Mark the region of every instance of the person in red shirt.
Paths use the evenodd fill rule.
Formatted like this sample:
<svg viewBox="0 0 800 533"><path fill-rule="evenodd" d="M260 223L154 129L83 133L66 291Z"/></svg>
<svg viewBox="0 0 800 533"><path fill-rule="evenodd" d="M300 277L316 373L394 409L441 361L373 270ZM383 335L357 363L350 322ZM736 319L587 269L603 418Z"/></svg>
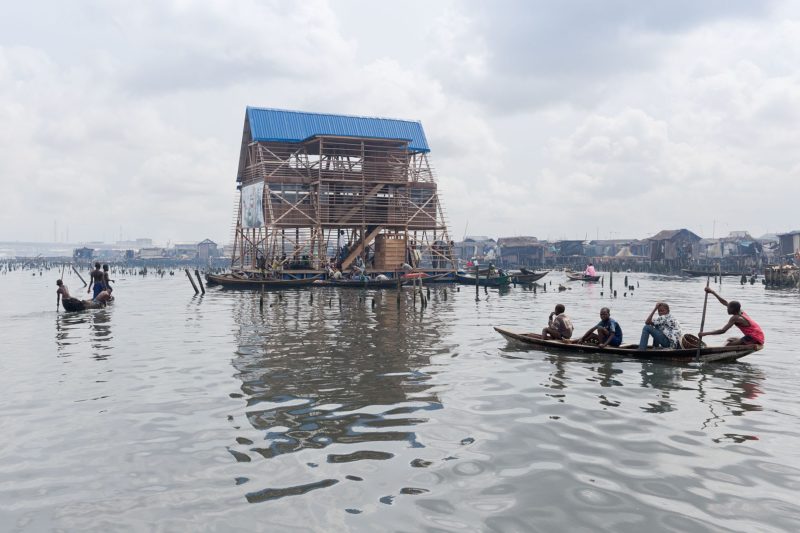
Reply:
<svg viewBox="0 0 800 533"><path fill-rule="evenodd" d="M705 291L710 294L714 295L721 304L726 306L728 314L731 315L727 324L720 329L706 332L700 332L699 337L722 334L729 330L734 325L740 329L744 336L739 339L733 338L728 340L726 346L739 345L764 345L765 341L764 333L760 326L743 311L741 309L741 304L737 301L728 301L724 299L712 289L706 286Z"/></svg>

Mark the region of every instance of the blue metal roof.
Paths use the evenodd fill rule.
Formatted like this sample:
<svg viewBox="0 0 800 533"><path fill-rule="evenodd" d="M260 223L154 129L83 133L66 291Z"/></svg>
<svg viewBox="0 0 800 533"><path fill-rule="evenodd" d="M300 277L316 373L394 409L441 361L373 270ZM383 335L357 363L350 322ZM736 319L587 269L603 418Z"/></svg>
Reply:
<svg viewBox="0 0 800 533"><path fill-rule="evenodd" d="M350 137L382 139L396 139L409 141L409 151L426 152L430 151L421 123L418 121L313 113L251 107L247 106L247 115L253 141L276 142L301 142L312 137L328 135Z"/></svg>

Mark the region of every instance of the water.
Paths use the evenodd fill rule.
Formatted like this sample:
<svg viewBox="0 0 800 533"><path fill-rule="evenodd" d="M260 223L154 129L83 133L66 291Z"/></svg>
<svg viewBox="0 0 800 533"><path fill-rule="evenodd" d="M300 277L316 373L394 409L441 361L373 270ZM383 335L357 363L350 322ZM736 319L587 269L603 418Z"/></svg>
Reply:
<svg viewBox="0 0 800 533"><path fill-rule="evenodd" d="M118 302L106 309L74 314L55 311L55 273L14 272L0 276L0 347L0 432L0 529L7 531L188 531L439 531L795 531L800 517L799 375L794 344L800 333L798 291L769 291L725 278L721 295L741 301L745 310L766 329L767 348L734 365L679 365L543 353L508 345L491 327L500 324L516 330L541 330L556 303L564 303L580 334L596 322L600 306L609 305L631 343L656 300L665 299L688 332L699 329L705 280L631 274L632 293L622 290L622 275L616 275L618 299L598 284L566 283L561 272L548 275L548 292L482 290L476 303L474 287L436 287L424 312L406 289L398 306L396 292L320 288L267 295L261 311L258 293L214 291L196 298L184 276L158 278L116 274ZM711 298L706 329L718 328L726 322L725 309ZM74 293L81 284L74 275L65 280ZM572 290L553 291L561 281Z"/></svg>

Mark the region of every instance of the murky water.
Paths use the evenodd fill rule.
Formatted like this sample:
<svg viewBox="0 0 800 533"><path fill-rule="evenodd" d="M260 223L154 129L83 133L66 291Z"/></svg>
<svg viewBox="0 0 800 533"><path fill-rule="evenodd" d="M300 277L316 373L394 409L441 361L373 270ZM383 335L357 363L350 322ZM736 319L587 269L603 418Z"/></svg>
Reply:
<svg viewBox="0 0 800 533"><path fill-rule="evenodd" d="M116 531L120 530L377 531L796 531L800 513L796 495L800 487L800 380L795 342L800 335L798 291L770 291L725 278L722 295L737 300L766 330L767 348L734 365L674 365L527 351L507 344L491 327L497 324L520 330L541 330L555 303L564 303L580 333L596 323L600 306L609 305L630 342L637 340L642 323L657 299L666 299L688 332L699 329L705 280L631 275L634 292L623 291L617 274L618 298L610 300L607 285L568 283L560 272L547 275L548 291L481 289L476 303L474 287L435 286L426 310L414 305L409 291L369 291L319 288L268 294L261 308L258 293L214 291L195 298L186 277L145 278L117 275L118 302L106 309L76 314L55 311L55 275L15 272L0 276L0 413L0 529L10 531ZM711 299L706 329L721 327L727 319L724 308ZM65 278L74 293L81 285L74 276ZM561 281L571 290L553 291Z"/></svg>

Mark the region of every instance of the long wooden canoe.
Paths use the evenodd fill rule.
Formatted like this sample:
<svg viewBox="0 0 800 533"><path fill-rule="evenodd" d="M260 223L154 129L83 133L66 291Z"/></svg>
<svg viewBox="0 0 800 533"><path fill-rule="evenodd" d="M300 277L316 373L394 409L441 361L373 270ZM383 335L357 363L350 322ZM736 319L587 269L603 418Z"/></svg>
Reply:
<svg viewBox="0 0 800 533"><path fill-rule="evenodd" d="M744 274L742 272L738 272L724 271L720 272L716 271L706 271L685 269L681 269L684 274L695 277L707 277L709 276L713 277L717 276L738 277L742 276Z"/></svg>
<svg viewBox="0 0 800 533"><path fill-rule="evenodd" d="M509 285L511 282L510 276L506 275L500 275L502 276L486 277L478 277L478 286L497 287ZM476 279L474 275L468 275L457 273L456 275L456 279L459 283L471 285L476 285Z"/></svg>
<svg viewBox="0 0 800 533"><path fill-rule="evenodd" d="M577 273L565 272L567 278L572 281L581 281L596 282L600 280L601 276L599 275L592 276L586 275L582 273Z"/></svg>
<svg viewBox="0 0 800 533"><path fill-rule="evenodd" d="M319 285L352 288L371 288L375 289L388 288L396 288L398 284L398 280L394 279L382 280L368 279L370 280L344 279L329 279ZM401 279L399 284L403 285L411 283L411 279Z"/></svg>
<svg viewBox="0 0 800 533"><path fill-rule="evenodd" d="M262 278L256 277L250 278L229 273L221 274L213 274L207 273L206 278L208 285L219 285L227 289L279 289L303 287L310 286L323 277L319 275L307 278L287 279Z"/></svg>
<svg viewBox="0 0 800 533"><path fill-rule="evenodd" d="M537 281L547 275L550 271L539 272L539 273L523 270L520 273L511 275L512 281L513 283L522 284L533 283Z"/></svg>
<svg viewBox="0 0 800 533"><path fill-rule="evenodd" d="M69 312L77 312L92 309L98 309L105 306L101 303L91 300L82 300L70 297L70 298L62 298L62 304L65 310Z"/></svg>
<svg viewBox="0 0 800 533"><path fill-rule="evenodd" d="M596 345L547 339L543 339L540 334L515 332L498 327L493 328L509 341L520 343L532 349L546 351L554 350L562 352L604 354L622 356L633 359L650 360L657 360L713 362L731 362L762 349L762 345L720 346L708 346L700 349L700 358L697 358L697 349L650 349L643 351L639 351L637 345L633 344L616 347L607 346L602 348Z"/></svg>

